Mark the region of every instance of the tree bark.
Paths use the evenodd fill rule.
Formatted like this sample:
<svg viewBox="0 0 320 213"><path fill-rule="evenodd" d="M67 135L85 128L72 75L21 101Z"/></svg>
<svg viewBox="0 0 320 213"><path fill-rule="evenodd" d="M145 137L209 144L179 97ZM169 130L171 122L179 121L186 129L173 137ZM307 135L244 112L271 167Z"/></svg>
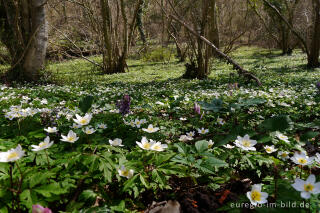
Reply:
<svg viewBox="0 0 320 213"><path fill-rule="evenodd" d="M3 22L4 28L4 34L0 34L1 41L5 44L11 55L11 67L7 74L7 80L39 81L40 71L44 66L48 40L48 25L46 19L46 12L45 8L46 0L31 0L33 1L23 0L16 1L12 0L2 0L0 6L0 10L5 12L5 17Z"/></svg>
<svg viewBox="0 0 320 213"><path fill-rule="evenodd" d="M320 0L312 0L314 5L314 28L311 45L310 52L308 59L308 67L312 67L312 68L320 66L319 60L320 42Z"/></svg>

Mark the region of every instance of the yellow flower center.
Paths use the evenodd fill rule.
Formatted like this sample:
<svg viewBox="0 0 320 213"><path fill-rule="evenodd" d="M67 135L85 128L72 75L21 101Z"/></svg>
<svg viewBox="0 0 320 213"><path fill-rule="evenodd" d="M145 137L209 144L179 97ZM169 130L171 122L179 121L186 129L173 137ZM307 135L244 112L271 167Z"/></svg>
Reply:
<svg viewBox="0 0 320 213"><path fill-rule="evenodd" d="M268 147L269 148L266 148L267 153L268 152L272 152L272 149Z"/></svg>
<svg viewBox="0 0 320 213"><path fill-rule="evenodd" d="M70 141L76 140L75 139L75 137L72 136L67 139Z"/></svg>
<svg viewBox="0 0 320 213"><path fill-rule="evenodd" d="M243 142L242 140L242 145L245 147L250 147L251 145L250 141L248 140L244 140Z"/></svg>
<svg viewBox="0 0 320 213"><path fill-rule="evenodd" d="M261 201L261 193L258 191L252 191L251 194L251 199L254 201Z"/></svg>
<svg viewBox="0 0 320 213"><path fill-rule="evenodd" d="M82 125L86 124L87 120L85 119L81 119L80 122Z"/></svg>
<svg viewBox="0 0 320 213"><path fill-rule="evenodd" d="M143 148L148 149L150 148L150 144L149 143L145 143L144 145L143 143Z"/></svg>
<svg viewBox="0 0 320 213"><path fill-rule="evenodd" d="M154 131L154 128L148 128L148 131Z"/></svg>
<svg viewBox="0 0 320 213"><path fill-rule="evenodd" d="M156 145L152 148L155 150L160 150L162 148L158 145Z"/></svg>
<svg viewBox="0 0 320 213"><path fill-rule="evenodd" d="M287 153L283 153L280 155L284 158L288 156Z"/></svg>
<svg viewBox="0 0 320 213"><path fill-rule="evenodd" d="M310 192L313 191L314 187L312 184L304 184L304 189L306 192Z"/></svg>
<svg viewBox="0 0 320 213"><path fill-rule="evenodd" d="M128 176L129 175L129 171L127 170L123 170L122 173L123 176Z"/></svg>
<svg viewBox="0 0 320 213"><path fill-rule="evenodd" d="M45 142L41 142L39 145L40 148L44 147L46 144Z"/></svg>
<svg viewBox="0 0 320 213"><path fill-rule="evenodd" d="M299 158L298 161L298 163L302 164L306 164L307 162L307 160L303 158Z"/></svg>
<svg viewBox="0 0 320 213"><path fill-rule="evenodd" d="M7 158L8 160L18 157L18 153L14 152L13 152L9 154Z"/></svg>

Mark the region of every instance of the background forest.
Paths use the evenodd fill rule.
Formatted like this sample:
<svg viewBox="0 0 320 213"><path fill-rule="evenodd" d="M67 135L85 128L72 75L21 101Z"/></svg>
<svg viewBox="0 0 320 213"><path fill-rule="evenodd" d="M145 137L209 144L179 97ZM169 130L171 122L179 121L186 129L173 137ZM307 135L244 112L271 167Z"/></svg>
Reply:
<svg viewBox="0 0 320 213"><path fill-rule="evenodd" d="M179 213L235 212L316 213L320 211L320 60L320 0L0 0L0 213L63 213L116 212Z"/></svg>

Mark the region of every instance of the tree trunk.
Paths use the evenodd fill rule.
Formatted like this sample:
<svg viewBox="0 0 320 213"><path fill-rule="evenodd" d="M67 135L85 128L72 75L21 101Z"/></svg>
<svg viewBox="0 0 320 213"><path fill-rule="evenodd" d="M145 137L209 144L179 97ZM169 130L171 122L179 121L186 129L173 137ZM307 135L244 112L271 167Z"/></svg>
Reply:
<svg viewBox="0 0 320 213"><path fill-rule="evenodd" d="M32 25L31 26L31 32L34 32L34 37L30 37L31 41L29 48L27 49L23 64L24 75L31 80L37 80L39 74L38 71L42 69L44 65L47 47L48 41L48 24L46 20L46 13L44 5L45 0L40 1L38 0L32 0L32 7L30 12ZM27 20L25 24L28 24ZM33 33L30 35L33 36Z"/></svg>
<svg viewBox="0 0 320 213"><path fill-rule="evenodd" d="M314 8L314 28L311 45L310 52L308 59L308 67L312 67L312 68L320 66L319 60L320 42L320 0L313 0Z"/></svg>
<svg viewBox="0 0 320 213"><path fill-rule="evenodd" d="M40 71L43 67L45 62L45 58L48 40L48 25L46 19L46 13L45 8L46 0L34 0L30 1L24 0L14 1L2 0L0 6L0 10L5 11L4 28L5 33L0 35L1 41L5 44L9 51L11 56L11 68L7 74L8 80L9 80L39 81Z"/></svg>
<svg viewBox="0 0 320 213"><path fill-rule="evenodd" d="M218 48L220 48L220 44L219 29L218 22L217 11L216 0L210 0L209 3L209 13L208 22L209 20L208 39Z"/></svg>

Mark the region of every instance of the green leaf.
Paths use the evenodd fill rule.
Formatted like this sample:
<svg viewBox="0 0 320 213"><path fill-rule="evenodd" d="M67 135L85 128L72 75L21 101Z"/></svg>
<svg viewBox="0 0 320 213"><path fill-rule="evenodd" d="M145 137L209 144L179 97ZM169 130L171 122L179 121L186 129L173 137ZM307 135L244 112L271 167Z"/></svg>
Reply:
<svg viewBox="0 0 320 213"><path fill-rule="evenodd" d="M203 101L198 102L202 108L202 109L210 111L217 112L221 111L224 107L223 106L223 101L220 99L214 99L210 102L212 103L202 102Z"/></svg>
<svg viewBox="0 0 320 213"><path fill-rule="evenodd" d="M262 122L261 127L266 129L270 131L283 131L292 127L292 122L289 116L287 115L280 115L278 116L277 116L267 119L266 120Z"/></svg>
<svg viewBox="0 0 320 213"><path fill-rule="evenodd" d="M88 111L91 107L93 103L94 99L94 97L90 95L87 96L81 99L79 103L79 107L81 111L81 112L85 113L89 112Z"/></svg>
<svg viewBox="0 0 320 213"><path fill-rule="evenodd" d="M82 201L91 202L95 201L95 200L97 196L97 194L93 191L89 189L87 190L85 190L80 194L79 199Z"/></svg>
<svg viewBox="0 0 320 213"><path fill-rule="evenodd" d="M214 157L210 157L203 162L205 162L211 164L212 166L219 167L224 167L229 165L224 161L219 159L218 159Z"/></svg>
<svg viewBox="0 0 320 213"><path fill-rule="evenodd" d="M238 105L247 107L252 106L253 106L265 103L266 101L265 99L257 98L252 98L248 99L240 99Z"/></svg>
<svg viewBox="0 0 320 213"><path fill-rule="evenodd" d="M95 207L87 209L83 209L78 212L81 213L109 213L109 212L111 213L110 207L109 209L107 206L102 206L104 207Z"/></svg>
<svg viewBox="0 0 320 213"><path fill-rule="evenodd" d="M176 147L177 147L179 152L183 154L188 154L188 147L183 143L177 143L173 145Z"/></svg>
<svg viewBox="0 0 320 213"><path fill-rule="evenodd" d="M200 140L202 141L197 141L195 144L196 149L198 153L201 153L207 150L208 148L208 142L205 140Z"/></svg>
<svg viewBox="0 0 320 213"><path fill-rule="evenodd" d="M308 141L310 139L317 137L319 134L319 132L307 131L309 132L307 132L302 135L301 134L300 140L303 141Z"/></svg>
<svg viewBox="0 0 320 213"><path fill-rule="evenodd" d="M115 211L124 212L125 210L125 201L123 200L121 200L119 204L115 206L113 206L112 205L111 210Z"/></svg>
<svg viewBox="0 0 320 213"><path fill-rule="evenodd" d="M147 188L149 188L149 185L143 176L140 174L140 180L143 185Z"/></svg>
<svg viewBox="0 0 320 213"><path fill-rule="evenodd" d="M133 188L133 187L135 184L135 180L138 178L139 174L137 174L135 175L129 179L124 183L123 191L127 191L129 188Z"/></svg>

